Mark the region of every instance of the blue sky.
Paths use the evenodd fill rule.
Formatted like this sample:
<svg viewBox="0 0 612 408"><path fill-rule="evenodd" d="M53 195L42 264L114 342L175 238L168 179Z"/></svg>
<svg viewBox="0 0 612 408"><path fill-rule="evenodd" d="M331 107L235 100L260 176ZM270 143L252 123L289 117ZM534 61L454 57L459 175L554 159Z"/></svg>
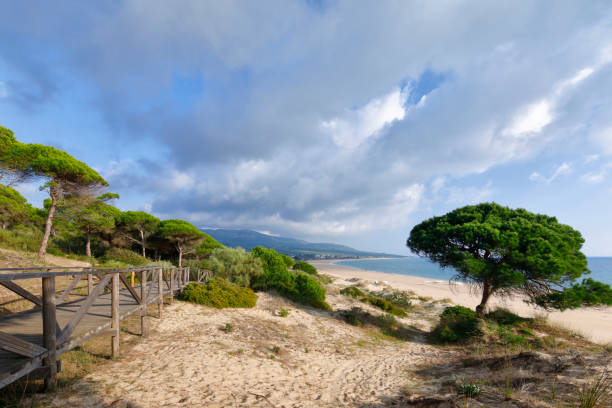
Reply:
<svg viewBox="0 0 612 408"><path fill-rule="evenodd" d="M14 130L18 140L55 145L96 168L122 197L117 203L121 209L144 209L164 218L184 217L199 226L248 228L312 240L338 242L364 249L406 254L405 241L413 224L463 205L489 201L551 215L581 231L586 239L584 250L588 255L612 255L612 66L612 8L607 1L438 2L270 1L204 1L18 2L2 1L4 20L0 28L0 124ZM43 198L36 185L23 185L18 188L37 206Z"/></svg>

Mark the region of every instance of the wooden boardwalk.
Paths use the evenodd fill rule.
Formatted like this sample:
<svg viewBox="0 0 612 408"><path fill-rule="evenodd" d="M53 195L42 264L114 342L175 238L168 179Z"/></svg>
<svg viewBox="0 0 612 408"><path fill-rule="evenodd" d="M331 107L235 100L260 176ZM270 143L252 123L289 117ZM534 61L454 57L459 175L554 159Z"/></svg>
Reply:
<svg viewBox="0 0 612 408"><path fill-rule="evenodd" d="M142 335L147 335L147 323L146 308L152 304L157 304L160 318L162 314L164 297L169 297L171 302L175 293L182 290L190 281L201 281L208 278L208 272L198 271L193 273L187 268L163 268L155 267L130 269L53 268L8 269L0 269L0 284L34 304L33 309L0 317L0 388L28 374L44 378L48 389L54 389L59 366L56 362L58 357L94 336L101 335L111 336L112 357L119 356L119 327L120 321L136 313L140 315ZM41 279L42 298L32 294L17 283L23 279ZM61 293L56 293L54 285L57 276L70 276L74 281ZM74 289L85 278L88 282L88 294L72 293ZM133 277L135 273L140 283L132 287Z"/></svg>

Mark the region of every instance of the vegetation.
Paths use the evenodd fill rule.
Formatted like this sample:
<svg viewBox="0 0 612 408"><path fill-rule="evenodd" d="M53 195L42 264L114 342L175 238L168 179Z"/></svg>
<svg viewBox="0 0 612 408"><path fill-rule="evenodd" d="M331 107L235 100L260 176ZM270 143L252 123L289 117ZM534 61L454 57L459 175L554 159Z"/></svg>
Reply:
<svg viewBox="0 0 612 408"><path fill-rule="evenodd" d="M340 291L341 294L355 298L359 298L363 302L368 303L386 312L396 316L403 317L407 316L407 313L401 308L397 306L388 300L381 297L371 295L364 292L355 286L350 286L342 289Z"/></svg>
<svg viewBox="0 0 612 408"><path fill-rule="evenodd" d="M188 284L178 298L187 301L217 308L251 308L255 306L258 297L251 289L235 285L221 278L212 278L204 284L194 283Z"/></svg>
<svg viewBox="0 0 612 408"><path fill-rule="evenodd" d="M292 269L296 270L300 270L306 273L313 275L317 275L317 271L315 267L309 263L307 262L301 261L294 264Z"/></svg>
<svg viewBox="0 0 612 408"><path fill-rule="evenodd" d="M252 288L256 290L261 290L274 289L284 296L292 300L315 307L327 310L331 310L330 306L325 302L325 290L318 281L309 275L301 272L296 273L288 270L282 257L275 250L260 247L256 247L250 252L255 256L261 259L264 271L262 275L256 278L252 283Z"/></svg>
<svg viewBox="0 0 612 408"><path fill-rule="evenodd" d="M535 303L549 307L578 307L612 303L610 286L586 280L583 284L566 287L588 271L586 257L580 250L584 241L580 233L569 226L561 224L553 217L531 213L523 209L512 209L493 203L484 203L478 205L459 208L445 215L429 219L414 227L407 241L407 246L414 252L422 256L426 256L443 267L454 267L457 271L456 279L476 285L482 289L482 299L476 310L480 317L484 315L487 302L492 295L497 293L506 294L521 293Z"/></svg>
<svg viewBox="0 0 612 408"><path fill-rule="evenodd" d="M126 211L119 216L118 226L123 233L123 236L127 239L138 244L142 250L142 256L146 258L147 239L157 231L160 221L157 217L142 211Z"/></svg>
<svg viewBox="0 0 612 408"><path fill-rule="evenodd" d="M366 294L358 288L355 286L349 286L340 290L340 293L344 295L349 296L353 298L361 298L366 296Z"/></svg>
<svg viewBox="0 0 612 408"><path fill-rule="evenodd" d="M294 266L295 262L290 256L284 254L280 254L287 268L291 268Z"/></svg>
<svg viewBox="0 0 612 408"><path fill-rule="evenodd" d="M41 188L50 192L51 204L48 212L42 241L38 252L41 259L45 255L53 223L53 219L58 203L65 198L75 196L90 196L96 191L108 184L99 174L84 163L77 160L67 153L50 146L35 144L23 144L15 139L13 132L5 128L0 128L2 143L0 150L0 160L3 173L15 174L22 178L41 178L47 181Z"/></svg>
<svg viewBox="0 0 612 408"><path fill-rule="evenodd" d="M175 219L165 220L160 222L157 232L159 238L176 248L178 255L178 266L182 268L182 260L184 254L195 251L195 245L203 239L205 234L197 229L197 228L187 221Z"/></svg>
<svg viewBox="0 0 612 408"><path fill-rule="evenodd" d="M434 329L431 335L431 339L435 342L440 343L453 343L483 334L480 328L480 320L476 312L468 308L461 306L453 306L445 308L440 317L440 322Z"/></svg>
<svg viewBox="0 0 612 408"><path fill-rule="evenodd" d="M214 272L215 276L223 278L240 286L250 287L255 280L262 275L264 270L261 259L253 254L247 252L241 248L224 248L219 248L213 249L205 264L207 268Z"/></svg>
<svg viewBox="0 0 612 408"><path fill-rule="evenodd" d="M102 259L104 263L118 262L127 266L140 266L149 264L150 262L148 259L142 256L137 253L127 249L119 248L112 248L106 252Z"/></svg>

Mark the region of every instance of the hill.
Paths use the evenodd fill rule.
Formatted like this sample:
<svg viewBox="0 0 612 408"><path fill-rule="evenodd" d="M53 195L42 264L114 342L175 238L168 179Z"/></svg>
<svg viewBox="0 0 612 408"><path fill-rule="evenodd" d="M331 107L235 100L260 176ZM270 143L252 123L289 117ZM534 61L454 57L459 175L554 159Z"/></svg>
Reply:
<svg viewBox="0 0 612 408"><path fill-rule="evenodd" d="M286 254L298 259L333 259L352 258L375 257L401 257L399 255L362 251L343 245L328 243L313 243L299 239L269 235L250 230L214 229L200 229L204 232L210 235L219 242L226 246L235 247L240 247L249 250L256 246L261 246L273 249L280 253Z"/></svg>

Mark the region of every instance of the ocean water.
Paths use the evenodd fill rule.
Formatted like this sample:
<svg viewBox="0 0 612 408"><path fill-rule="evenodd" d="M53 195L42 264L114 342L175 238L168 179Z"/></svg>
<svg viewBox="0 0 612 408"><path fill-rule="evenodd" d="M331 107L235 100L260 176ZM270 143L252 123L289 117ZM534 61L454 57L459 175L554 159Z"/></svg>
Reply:
<svg viewBox="0 0 612 408"><path fill-rule="evenodd" d="M370 259L350 260L334 262L334 264L350 267L363 270L368 270L386 273L414 276L429 278L433 280L448 280L454 276L455 272L452 268L442 269L436 264L431 262L425 258L413 257L405 257L407 258L385 259ZM607 283L612 285L612 257L588 257L588 267L591 271L590 277L596 280Z"/></svg>

